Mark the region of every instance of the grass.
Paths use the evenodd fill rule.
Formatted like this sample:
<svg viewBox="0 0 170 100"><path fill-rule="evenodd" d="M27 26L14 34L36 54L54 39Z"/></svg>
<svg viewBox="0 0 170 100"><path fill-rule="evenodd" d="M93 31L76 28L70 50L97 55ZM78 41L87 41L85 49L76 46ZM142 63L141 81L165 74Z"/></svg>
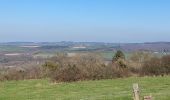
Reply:
<svg viewBox="0 0 170 100"><path fill-rule="evenodd" d="M65 83L59 83L55 84L50 82L47 79L35 80L11 81L1 82L0 85L0 100L132 100L132 84L135 83L139 83L141 91L141 95L147 95L151 94L154 98L154 100L170 100L170 77L166 76L167 77L150 77L136 78L134 77L122 79L105 80L93 81L85 81L81 82Z"/></svg>

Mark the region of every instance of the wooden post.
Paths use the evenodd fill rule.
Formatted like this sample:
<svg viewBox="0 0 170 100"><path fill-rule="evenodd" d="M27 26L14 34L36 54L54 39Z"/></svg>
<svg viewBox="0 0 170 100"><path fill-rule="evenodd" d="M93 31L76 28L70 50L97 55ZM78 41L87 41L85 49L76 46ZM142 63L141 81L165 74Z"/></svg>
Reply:
<svg viewBox="0 0 170 100"><path fill-rule="evenodd" d="M137 83L133 84L133 99L136 100L140 100L139 93L139 87Z"/></svg>

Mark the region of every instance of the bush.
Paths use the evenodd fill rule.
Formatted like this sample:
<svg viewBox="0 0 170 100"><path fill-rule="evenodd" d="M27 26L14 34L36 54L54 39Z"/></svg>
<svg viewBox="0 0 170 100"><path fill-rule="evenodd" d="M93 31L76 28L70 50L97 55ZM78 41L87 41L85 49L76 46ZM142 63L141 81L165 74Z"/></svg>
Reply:
<svg viewBox="0 0 170 100"><path fill-rule="evenodd" d="M163 66L165 70L165 74L170 74L170 55L165 55L167 56L163 56L161 60L162 62L162 66Z"/></svg>
<svg viewBox="0 0 170 100"><path fill-rule="evenodd" d="M116 69L116 67L112 64L107 65L103 64L105 63L100 56L95 55L91 54L86 54L84 55L77 55L73 57L64 57L66 59L58 59L60 58L64 58L59 56L52 58L43 65L46 71L48 76L54 81L62 81L67 82L83 80L90 80L107 79L119 77L125 76L124 73L124 69L123 71L121 70ZM124 67L124 65L121 66Z"/></svg>
<svg viewBox="0 0 170 100"><path fill-rule="evenodd" d="M56 73L53 74L56 74L51 77L54 79L54 82L55 80L60 81L67 81L68 82L77 81L81 79L81 73L79 69L76 65L71 65L69 64L63 68L59 69Z"/></svg>
<svg viewBox="0 0 170 100"><path fill-rule="evenodd" d="M141 70L143 76L144 75L152 75L150 76L157 75L155 76L160 75L164 74L165 69L161 66L162 64L161 59L157 58L153 58L148 61L144 62L144 64Z"/></svg>
<svg viewBox="0 0 170 100"><path fill-rule="evenodd" d="M155 76L160 75L170 74L170 55L167 55L160 58L157 58L155 57L151 59L150 60L145 62L142 68L142 75L157 75Z"/></svg>
<svg viewBox="0 0 170 100"><path fill-rule="evenodd" d="M1 69L0 74L0 81L9 80L17 80L32 79L38 79L43 77L43 72L42 67L37 65L38 64L30 63L28 64L24 64L24 68L23 66L8 68Z"/></svg>

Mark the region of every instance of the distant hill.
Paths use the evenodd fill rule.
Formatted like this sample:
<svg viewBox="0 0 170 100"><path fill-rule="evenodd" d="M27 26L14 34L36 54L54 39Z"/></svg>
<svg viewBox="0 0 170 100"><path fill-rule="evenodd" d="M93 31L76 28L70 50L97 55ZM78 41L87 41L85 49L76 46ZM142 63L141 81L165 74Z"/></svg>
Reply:
<svg viewBox="0 0 170 100"><path fill-rule="evenodd" d="M138 43L112 43L96 42L65 42L61 41L63 42L14 42L0 43L0 46L14 46L18 47L34 45L32 46L39 46L38 50L39 49L42 50L47 49L49 50L60 49L68 51L72 50L72 51L76 50L77 51L109 51L122 50L128 52L136 51L139 50L144 51L161 52L170 52L170 42L154 42ZM72 48L76 47L79 46L83 46L87 48L82 48L74 49Z"/></svg>
<svg viewBox="0 0 170 100"><path fill-rule="evenodd" d="M164 51L169 52L170 50L170 42L151 42L153 43L149 42L151 43L134 43L121 45L120 48L126 51L130 51L143 50L151 51L160 52L166 52Z"/></svg>

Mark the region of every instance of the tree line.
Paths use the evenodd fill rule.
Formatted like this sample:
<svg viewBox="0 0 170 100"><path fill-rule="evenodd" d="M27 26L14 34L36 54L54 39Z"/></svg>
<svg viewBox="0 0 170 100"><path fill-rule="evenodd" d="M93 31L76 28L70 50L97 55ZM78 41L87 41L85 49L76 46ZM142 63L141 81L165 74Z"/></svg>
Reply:
<svg viewBox="0 0 170 100"><path fill-rule="evenodd" d="M110 62L106 64L105 60L99 55L93 54L95 53L90 53L81 55L77 55L70 57L62 53L61 53L54 57L52 57L48 59L41 65L31 64L27 65L27 67L18 68L0 69L0 80L15 80L30 79L49 78L53 81L58 82L70 82L74 81L91 80L107 79L120 78L134 76L157 76L162 75L160 76L169 75L170 73L170 55L165 55L161 57L157 57L152 54L148 52L144 52L138 51L133 53L129 58L125 57L125 55L122 51L118 50L115 54Z"/></svg>

